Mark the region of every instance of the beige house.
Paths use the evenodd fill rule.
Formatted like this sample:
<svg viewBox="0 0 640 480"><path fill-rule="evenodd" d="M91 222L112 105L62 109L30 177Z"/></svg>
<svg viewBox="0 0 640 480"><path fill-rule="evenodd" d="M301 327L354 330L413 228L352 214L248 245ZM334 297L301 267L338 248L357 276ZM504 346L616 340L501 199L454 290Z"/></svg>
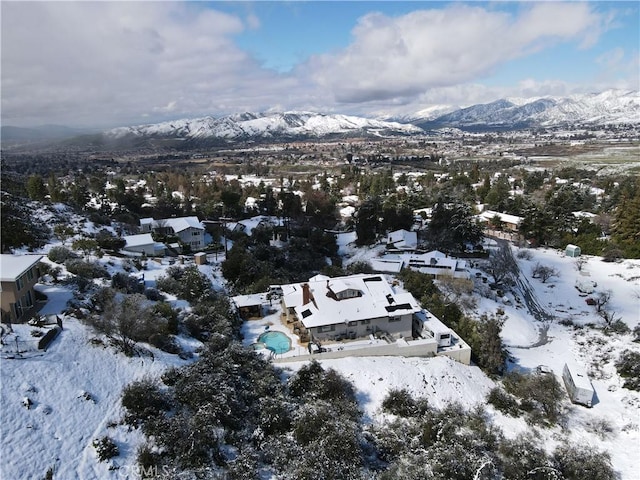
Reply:
<svg viewBox="0 0 640 480"><path fill-rule="evenodd" d="M40 275L39 265L42 255L19 255L1 254L0 259L0 288L2 323L15 323L26 321L33 312L35 305L35 293L34 286L37 282Z"/></svg>

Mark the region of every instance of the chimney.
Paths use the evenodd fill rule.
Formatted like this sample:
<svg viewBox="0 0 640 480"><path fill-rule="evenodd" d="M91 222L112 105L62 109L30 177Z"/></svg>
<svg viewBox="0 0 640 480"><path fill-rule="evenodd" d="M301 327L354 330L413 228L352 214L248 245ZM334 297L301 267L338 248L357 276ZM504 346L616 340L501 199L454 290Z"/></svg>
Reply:
<svg viewBox="0 0 640 480"><path fill-rule="evenodd" d="M307 282L302 285L303 303L303 305L310 303L311 299L311 295L310 288Z"/></svg>

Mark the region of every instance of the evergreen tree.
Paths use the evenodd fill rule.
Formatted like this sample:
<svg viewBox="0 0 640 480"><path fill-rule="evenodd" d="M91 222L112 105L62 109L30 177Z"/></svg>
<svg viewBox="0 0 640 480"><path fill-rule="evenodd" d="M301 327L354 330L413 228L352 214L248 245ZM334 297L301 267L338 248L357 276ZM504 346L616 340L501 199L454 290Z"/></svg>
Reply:
<svg viewBox="0 0 640 480"><path fill-rule="evenodd" d="M615 220L612 237L615 242L623 252L626 258L640 258L640 185L636 184L635 195L623 198L619 206L616 210Z"/></svg>
<svg viewBox="0 0 640 480"><path fill-rule="evenodd" d="M44 200L48 192L43 180L40 175L31 175L27 181L26 187L27 193L30 199L40 201Z"/></svg>

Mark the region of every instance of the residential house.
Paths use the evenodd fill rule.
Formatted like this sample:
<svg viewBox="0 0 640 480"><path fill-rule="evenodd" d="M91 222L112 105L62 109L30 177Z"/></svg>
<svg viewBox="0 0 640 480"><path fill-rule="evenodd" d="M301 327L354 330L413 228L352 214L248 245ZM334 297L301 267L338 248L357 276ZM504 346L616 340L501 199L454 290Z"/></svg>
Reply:
<svg viewBox="0 0 640 480"><path fill-rule="evenodd" d="M493 228L500 227L505 230L516 233L519 231L520 225L524 219L518 216L508 214L490 210L486 210L480 213L479 218L480 221L486 223ZM493 223L495 219L499 219L500 225L494 225Z"/></svg>
<svg viewBox="0 0 640 480"><path fill-rule="evenodd" d="M413 332L413 316L422 309L410 293L397 293L382 275L372 275L360 274L334 278L318 275L303 283L282 286L283 292L282 302L284 314L288 317L294 317L310 335L311 339L316 341L363 338L373 335L384 336L388 338L411 337Z"/></svg>
<svg viewBox="0 0 640 480"><path fill-rule="evenodd" d="M1 254L0 259L0 288L2 323L14 323L27 320L31 310L35 305L35 292L34 287L40 276L39 265L42 255L19 255Z"/></svg>
<svg viewBox="0 0 640 480"><path fill-rule="evenodd" d="M146 234L131 235L123 237L126 243L123 249L126 252L149 256L163 256L165 252L165 248L164 244L154 241L150 233L144 233Z"/></svg>
<svg viewBox="0 0 640 480"><path fill-rule="evenodd" d="M155 220L152 218L144 218L140 220L140 229L141 233L156 233L162 235L174 235L178 237L183 244L188 246L194 251L203 249L205 245L204 235L205 229L199 219L193 215L189 217L181 217Z"/></svg>
<svg viewBox="0 0 640 480"><path fill-rule="evenodd" d="M415 250L418 245L417 232L413 231L408 231L404 229L400 229L392 232L387 235L387 241L386 248L389 250Z"/></svg>
<svg viewBox="0 0 640 480"><path fill-rule="evenodd" d="M284 220L278 217L261 215L253 217L235 222L231 222L226 225L229 231L237 233L239 232L244 233L249 236L252 236L253 230L259 227L271 227L275 228L284 226Z"/></svg>
<svg viewBox="0 0 640 480"><path fill-rule="evenodd" d="M373 259L370 262L374 270L387 273L397 273L403 268L408 268L437 277L445 275L460 278L468 279L470 275L468 270L466 261L454 258L440 251L435 250L422 254L403 253L395 254L387 254L379 258Z"/></svg>

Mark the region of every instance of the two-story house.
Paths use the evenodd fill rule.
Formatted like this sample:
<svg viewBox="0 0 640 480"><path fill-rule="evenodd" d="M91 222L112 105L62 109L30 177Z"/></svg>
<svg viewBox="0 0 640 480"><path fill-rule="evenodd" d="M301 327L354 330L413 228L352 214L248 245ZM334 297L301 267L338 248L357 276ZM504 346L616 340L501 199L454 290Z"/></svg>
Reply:
<svg viewBox="0 0 640 480"><path fill-rule="evenodd" d="M27 320L31 310L35 305L35 292L34 287L40 276L39 265L42 255L19 255L1 254L0 259L0 290L2 319L2 323L16 323Z"/></svg>
<svg viewBox="0 0 640 480"><path fill-rule="evenodd" d="M140 220L140 229L141 233L149 233L153 232L163 235L176 235L184 245L188 245L193 251L200 250L205 247L205 229L198 218L194 216L189 217L183 217L153 220L153 218L144 218Z"/></svg>
<svg viewBox="0 0 640 480"><path fill-rule="evenodd" d="M359 275L331 278L319 274L303 284L282 285L283 294L282 301L285 314L294 315L310 334L313 340L334 340L344 338L363 338L376 334L382 334L397 338L412 336L414 314L421 312L421 307L410 293L397 293L382 275Z"/></svg>

